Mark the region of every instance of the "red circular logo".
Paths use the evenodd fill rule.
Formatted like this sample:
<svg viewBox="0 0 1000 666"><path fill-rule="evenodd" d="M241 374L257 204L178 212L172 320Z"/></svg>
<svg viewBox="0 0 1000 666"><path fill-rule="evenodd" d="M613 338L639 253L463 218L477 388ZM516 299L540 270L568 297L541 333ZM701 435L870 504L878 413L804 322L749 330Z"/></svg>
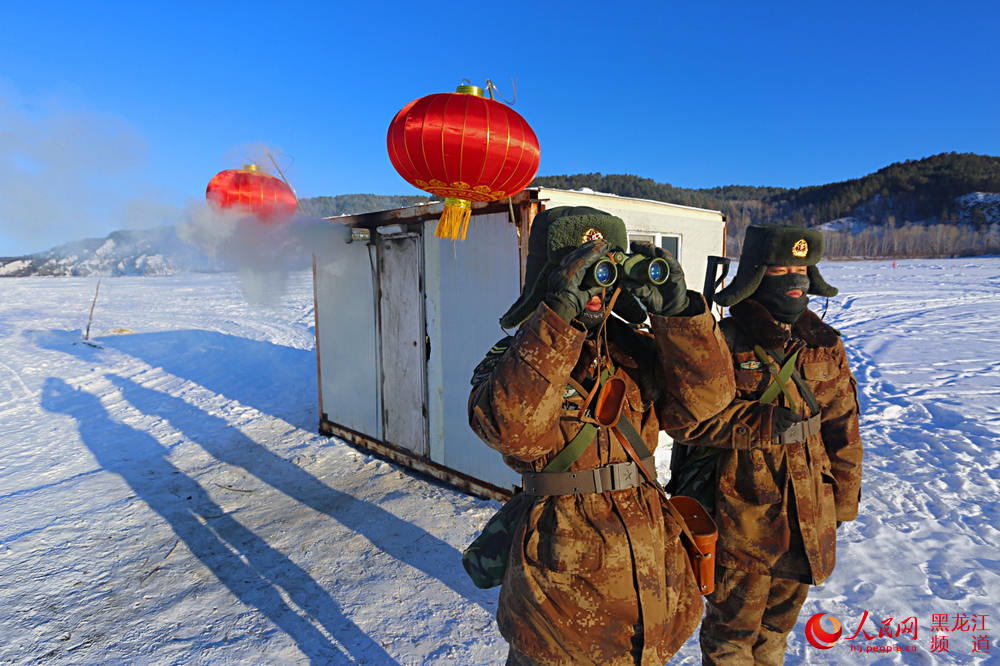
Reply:
<svg viewBox="0 0 1000 666"><path fill-rule="evenodd" d="M806 638L811 645L819 649L828 649L832 647L842 634L842 628L841 624L837 618L831 615L822 612L814 615L807 621L805 628L805 634ZM829 632L822 627L821 620L828 616L833 626L833 632Z"/></svg>

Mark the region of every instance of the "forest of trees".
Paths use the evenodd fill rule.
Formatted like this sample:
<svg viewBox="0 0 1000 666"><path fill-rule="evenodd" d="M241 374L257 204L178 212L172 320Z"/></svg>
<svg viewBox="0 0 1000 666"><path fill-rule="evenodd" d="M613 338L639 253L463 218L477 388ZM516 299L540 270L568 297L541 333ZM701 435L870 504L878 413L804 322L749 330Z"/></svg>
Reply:
<svg viewBox="0 0 1000 666"><path fill-rule="evenodd" d="M848 216L870 225L865 231L824 231L828 256L954 256L1000 252L1000 217L972 204L961 210L954 199L972 192L1000 193L1000 157L953 153L944 153L926 158L896 163L867 176L842 182L801 188L758 187L733 185L701 189L686 189L631 175L603 175L599 173L539 177L531 184L562 189L589 188L596 191L719 210L728 216L730 254L738 253L745 228L750 224L786 224L811 227Z"/></svg>
<svg viewBox="0 0 1000 666"><path fill-rule="evenodd" d="M824 231L825 256L829 258L872 257L941 257L968 256L1000 253L1000 224L978 229L969 225L942 224L924 225L907 224L901 227L869 227L856 233Z"/></svg>

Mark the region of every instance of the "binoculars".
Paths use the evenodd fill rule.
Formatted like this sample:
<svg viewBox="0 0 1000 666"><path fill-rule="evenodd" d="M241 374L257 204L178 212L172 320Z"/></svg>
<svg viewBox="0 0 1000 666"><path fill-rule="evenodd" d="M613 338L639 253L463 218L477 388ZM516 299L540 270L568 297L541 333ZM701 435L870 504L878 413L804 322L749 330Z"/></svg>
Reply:
<svg viewBox="0 0 1000 666"><path fill-rule="evenodd" d="M664 259L657 257L648 257L639 253L631 254L619 250L608 253L589 268L583 282L585 287L610 287L618 282L621 277L641 284L648 283L660 286L666 282L670 274L669 265Z"/></svg>

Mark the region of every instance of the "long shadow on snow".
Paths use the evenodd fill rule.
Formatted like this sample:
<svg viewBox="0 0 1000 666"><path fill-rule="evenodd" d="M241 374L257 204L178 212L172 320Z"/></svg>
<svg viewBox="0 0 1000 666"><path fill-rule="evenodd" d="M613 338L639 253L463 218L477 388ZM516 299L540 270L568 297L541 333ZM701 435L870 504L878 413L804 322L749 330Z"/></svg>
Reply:
<svg viewBox="0 0 1000 666"><path fill-rule="evenodd" d="M330 487L298 466L276 454L226 423L223 419L168 394L146 388L126 378L108 375L107 379L120 389L125 399L139 410L163 418L218 460L243 469L253 476L307 506L333 518L346 527L363 536L382 551L447 586L460 596L478 604L489 614L495 612L480 600L484 594L472 585L458 566L462 555L455 547L415 525L402 519L374 504ZM447 576L435 562L456 562L455 575ZM211 432L215 436L206 438L204 432Z"/></svg>
<svg viewBox="0 0 1000 666"><path fill-rule="evenodd" d="M73 388L60 379L49 377L44 384L41 400L42 407L52 412L70 415L77 420L81 438L103 468L122 477L140 499L164 519L198 559L243 603L256 608L293 639L301 651L314 663L336 663L346 659L374 659L379 663L396 663L382 648L348 619L328 593L299 566L230 516L214 502L197 482L185 475L165 458L169 451L150 435L113 420L95 395ZM282 600L281 590L341 643L343 650L333 644L312 624Z"/></svg>
<svg viewBox="0 0 1000 666"><path fill-rule="evenodd" d="M127 354L180 378L189 380L225 397L287 421L293 425L314 431L319 417L312 411L310 422L304 423L303 397L308 411L317 409L316 358L314 352L207 330L178 330L102 337L98 341L103 347ZM95 350L84 345L77 345L79 332L45 331L36 342L43 347L84 356Z"/></svg>

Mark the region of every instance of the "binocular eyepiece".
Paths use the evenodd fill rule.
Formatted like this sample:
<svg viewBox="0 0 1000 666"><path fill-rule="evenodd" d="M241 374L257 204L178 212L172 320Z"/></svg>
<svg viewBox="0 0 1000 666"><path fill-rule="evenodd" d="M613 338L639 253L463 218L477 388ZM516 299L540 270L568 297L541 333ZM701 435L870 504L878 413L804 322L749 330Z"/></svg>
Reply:
<svg viewBox="0 0 1000 666"><path fill-rule="evenodd" d="M641 284L648 283L656 285L663 285L669 277L670 271L668 263L664 259L657 257L648 257L639 253L631 254L619 250L610 252L588 269L583 285L587 287L610 287L617 283L621 277Z"/></svg>

